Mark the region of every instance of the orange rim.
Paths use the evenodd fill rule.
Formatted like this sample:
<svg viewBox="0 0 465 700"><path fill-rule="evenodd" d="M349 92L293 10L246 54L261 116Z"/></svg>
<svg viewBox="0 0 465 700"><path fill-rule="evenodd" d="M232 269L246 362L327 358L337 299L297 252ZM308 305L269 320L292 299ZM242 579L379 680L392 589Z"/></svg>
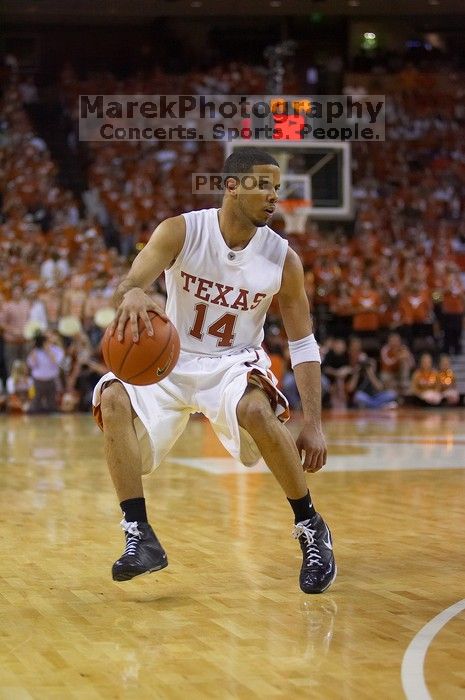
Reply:
<svg viewBox="0 0 465 700"><path fill-rule="evenodd" d="M289 199L278 202L278 205L280 209L288 213L291 213L295 210L299 208L304 208L309 207L311 203L310 200L304 199Z"/></svg>

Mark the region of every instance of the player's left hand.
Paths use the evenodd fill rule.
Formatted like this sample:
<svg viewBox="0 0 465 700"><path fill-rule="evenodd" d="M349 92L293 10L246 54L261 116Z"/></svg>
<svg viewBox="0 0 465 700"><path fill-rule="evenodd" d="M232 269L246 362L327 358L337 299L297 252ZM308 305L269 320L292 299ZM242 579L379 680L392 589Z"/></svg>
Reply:
<svg viewBox="0 0 465 700"><path fill-rule="evenodd" d="M305 423L296 441L297 448L302 458L302 463L304 471L313 473L318 471L326 464L327 454L327 450L326 441L322 429L312 424Z"/></svg>

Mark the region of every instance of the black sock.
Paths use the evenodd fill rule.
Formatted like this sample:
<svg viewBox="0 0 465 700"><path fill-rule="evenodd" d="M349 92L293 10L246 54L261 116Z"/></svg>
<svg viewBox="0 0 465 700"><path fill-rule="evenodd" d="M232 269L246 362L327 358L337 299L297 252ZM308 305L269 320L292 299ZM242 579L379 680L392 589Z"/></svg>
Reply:
<svg viewBox="0 0 465 700"><path fill-rule="evenodd" d="M120 504L121 509L127 522L133 522L135 521L144 523L148 522L145 502L145 498L134 498L123 501Z"/></svg>
<svg viewBox="0 0 465 700"><path fill-rule="evenodd" d="M299 499L287 499L293 510L295 518L295 523L301 522L309 519L313 517L316 513L314 506L313 506L309 492L305 496Z"/></svg>

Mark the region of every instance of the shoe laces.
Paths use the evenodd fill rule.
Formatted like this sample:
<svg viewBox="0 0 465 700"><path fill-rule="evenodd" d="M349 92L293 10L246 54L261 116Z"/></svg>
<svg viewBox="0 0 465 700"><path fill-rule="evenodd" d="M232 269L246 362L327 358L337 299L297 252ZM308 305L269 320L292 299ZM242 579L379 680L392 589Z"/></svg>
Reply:
<svg viewBox="0 0 465 700"><path fill-rule="evenodd" d="M123 555L135 555L138 545L141 539L141 533L138 528L138 521L128 522L123 518L120 524L126 534L126 547Z"/></svg>
<svg viewBox="0 0 465 700"><path fill-rule="evenodd" d="M312 529L305 524L305 522L300 522L295 525L292 533L295 539L302 539L304 543L306 551L307 564L314 565L323 566L321 559L321 555L317 544L315 540L316 530Z"/></svg>

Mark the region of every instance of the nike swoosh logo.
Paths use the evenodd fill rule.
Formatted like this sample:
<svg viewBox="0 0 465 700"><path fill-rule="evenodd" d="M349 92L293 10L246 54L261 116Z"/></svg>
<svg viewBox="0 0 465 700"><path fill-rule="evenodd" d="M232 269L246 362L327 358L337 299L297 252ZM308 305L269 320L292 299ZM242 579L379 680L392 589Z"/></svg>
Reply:
<svg viewBox="0 0 465 700"><path fill-rule="evenodd" d="M327 542L324 538L323 541L324 545L330 550L332 551L333 549L331 542L330 533L329 535L329 531L326 527L327 531Z"/></svg>
<svg viewBox="0 0 465 700"><path fill-rule="evenodd" d="M172 360L173 354L173 348L172 348L168 361L164 367L162 368L157 368L156 375L159 376L160 376L165 373L165 372L169 366Z"/></svg>

